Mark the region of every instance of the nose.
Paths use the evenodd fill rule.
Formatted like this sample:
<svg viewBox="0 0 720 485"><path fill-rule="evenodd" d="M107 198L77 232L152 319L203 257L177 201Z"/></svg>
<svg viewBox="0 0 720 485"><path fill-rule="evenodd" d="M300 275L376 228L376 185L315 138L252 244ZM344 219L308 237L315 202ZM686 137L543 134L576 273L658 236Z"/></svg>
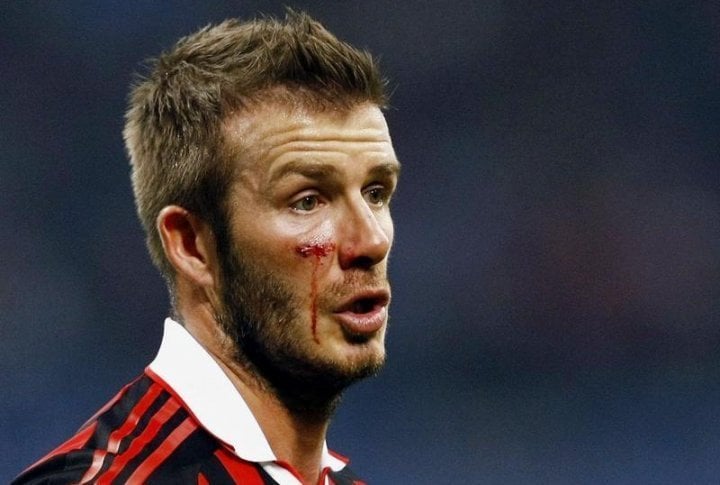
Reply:
<svg viewBox="0 0 720 485"><path fill-rule="evenodd" d="M339 262L342 269L349 269L353 268L368 269L383 261L386 257L392 244L393 230L392 220L387 209L375 210L369 206L361 196L358 201L348 204L348 208L339 218L340 233L337 241Z"/></svg>

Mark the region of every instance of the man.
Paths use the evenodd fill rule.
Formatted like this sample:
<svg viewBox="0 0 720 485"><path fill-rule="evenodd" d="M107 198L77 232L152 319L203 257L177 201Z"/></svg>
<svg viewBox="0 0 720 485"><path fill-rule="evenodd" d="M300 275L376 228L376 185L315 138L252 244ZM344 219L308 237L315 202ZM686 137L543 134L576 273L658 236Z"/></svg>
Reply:
<svg viewBox="0 0 720 485"><path fill-rule="evenodd" d="M184 38L158 59L151 74L133 89L124 135L131 160L134 193L152 257L168 283L173 307L157 357L137 380L128 385L71 439L20 475L16 483L362 483L345 464L347 460L328 451L325 440L328 423L343 390L356 380L374 374L384 362L384 339L390 295L386 274L388 253L394 238L389 204L400 169L381 109L386 103L383 81L370 55L339 41L308 15L290 12L283 22L267 18L246 23L231 20Z"/></svg>

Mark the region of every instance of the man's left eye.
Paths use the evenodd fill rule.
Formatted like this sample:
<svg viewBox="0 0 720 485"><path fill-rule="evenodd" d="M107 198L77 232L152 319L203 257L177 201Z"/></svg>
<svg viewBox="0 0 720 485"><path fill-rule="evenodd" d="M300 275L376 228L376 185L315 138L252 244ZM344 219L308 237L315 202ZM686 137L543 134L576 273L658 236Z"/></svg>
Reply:
<svg viewBox="0 0 720 485"><path fill-rule="evenodd" d="M367 189L364 193L364 197L368 203L377 206L381 206L385 203L387 199L386 194L384 187L377 186Z"/></svg>

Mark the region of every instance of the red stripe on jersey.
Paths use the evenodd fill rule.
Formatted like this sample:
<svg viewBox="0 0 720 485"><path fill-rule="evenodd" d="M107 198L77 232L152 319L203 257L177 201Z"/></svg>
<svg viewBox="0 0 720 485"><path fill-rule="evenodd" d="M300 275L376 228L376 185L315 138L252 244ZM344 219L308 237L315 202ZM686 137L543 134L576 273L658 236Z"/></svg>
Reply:
<svg viewBox="0 0 720 485"><path fill-rule="evenodd" d="M88 441L94 433L98 423L93 423L92 425L87 427L79 432L74 436L39 460L25 470L27 471L43 462L52 458L58 455L64 454L70 451L82 448Z"/></svg>
<svg viewBox="0 0 720 485"><path fill-rule="evenodd" d="M334 481L333 481L331 477L329 477L330 469L329 467L324 467L326 468L322 469L321 473L318 479L318 485L322 485L326 484L326 478L327 480L327 485L336 485Z"/></svg>
<svg viewBox="0 0 720 485"><path fill-rule="evenodd" d="M81 428L82 429L89 425L91 423L97 420L97 418L108 410L119 401L119 400L126 392L126 391L138 381L144 377L141 375L130 383L123 386L121 390L101 408L89 419L85 423Z"/></svg>
<svg viewBox="0 0 720 485"><path fill-rule="evenodd" d="M79 482L80 484L89 483L92 478L100 471L104 462L107 452L103 450L96 450L93 454L93 460L90 466Z"/></svg>
<svg viewBox="0 0 720 485"><path fill-rule="evenodd" d="M219 448L214 454L219 460L223 466L228 472L236 484L249 485L264 485L265 483L257 468L254 464L244 461L233 455L223 448Z"/></svg>
<svg viewBox="0 0 720 485"><path fill-rule="evenodd" d="M162 391L162 387L153 383L144 396L138 402L132 410L124 423L110 434L107 446L107 451L111 453L117 453L123 439L129 435L135 428L138 422Z"/></svg>
<svg viewBox="0 0 720 485"><path fill-rule="evenodd" d="M347 465L348 464L350 460L346 457L338 453L331 450L327 450L329 451L329 454L343 462Z"/></svg>
<svg viewBox="0 0 720 485"><path fill-rule="evenodd" d="M158 385L153 383L131 411L126 420L122 425L111 433L108 439L108 443L106 447L107 451L103 450L96 450L93 455L93 462L80 481L80 483L89 483L101 469L108 453L113 454L117 453L122 440L132 432L142 416L161 393L163 389Z"/></svg>
<svg viewBox="0 0 720 485"><path fill-rule="evenodd" d="M197 479L197 485L210 485L209 482L205 476L201 473L199 473Z"/></svg>
<svg viewBox="0 0 720 485"><path fill-rule="evenodd" d="M189 416L176 428L168 436L137 468L128 479L128 483L144 483L147 478L182 444L187 437L197 429L197 426Z"/></svg>
<svg viewBox="0 0 720 485"><path fill-rule="evenodd" d="M129 461L139 454L148 443L155 437L162 427L177 411L181 406L176 400L168 400L155 414L151 419L147 427L133 440L128 448L121 454L117 456L108 470L104 474L100 476L97 483L100 485L109 484L120 474Z"/></svg>
<svg viewBox="0 0 720 485"><path fill-rule="evenodd" d="M165 382L163 378L158 375L148 367L145 370L145 374L153 381L157 384L162 386L166 392L167 392L176 400L182 404L185 410L194 420L202 425L202 421L196 416L191 408L175 390L172 386ZM206 429L215 439L224 445L233 448L231 445L210 431Z"/></svg>

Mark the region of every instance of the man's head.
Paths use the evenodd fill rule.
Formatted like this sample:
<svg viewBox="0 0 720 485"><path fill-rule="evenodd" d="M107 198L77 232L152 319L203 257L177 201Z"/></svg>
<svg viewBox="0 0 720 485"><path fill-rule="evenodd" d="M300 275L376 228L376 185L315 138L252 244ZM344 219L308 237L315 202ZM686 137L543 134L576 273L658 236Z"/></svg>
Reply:
<svg viewBox="0 0 720 485"><path fill-rule="evenodd" d="M158 58L151 73L133 88L124 135L132 166L132 178L138 212L146 233L151 258L171 284L174 269L165 256L155 224L160 210L167 205L177 204L206 219L215 228L223 223L223 206L237 160L235 156L242 155L243 146L227 148L221 128L228 116L267 99L275 98L284 99L287 103L321 109L347 108L366 101L383 108L386 102L385 83L370 55L338 40L320 24L304 14L289 13L284 23L268 18L243 23L237 20L228 20L216 26L210 26L180 40L173 49Z"/></svg>
<svg viewBox="0 0 720 485"><path fill-rule="evenodd" d="M234 359L262 378L284 402L298 410L320 410L351 382L375 371L384 361L384 338L390 294L387 279L387 259L394 235L388 204L396 185L399 168L381 109L385 102L384 83L369 55L342 43L305 15L290 14L285 24L266 19L245 24L229 21L181 40L173 51L161 57L151 77L135 88L125 134L133 165L133 182L140 216L147 232L151 255L170 283L182 320L184 307L205 305L223 339L230 342Z"/></svg>

